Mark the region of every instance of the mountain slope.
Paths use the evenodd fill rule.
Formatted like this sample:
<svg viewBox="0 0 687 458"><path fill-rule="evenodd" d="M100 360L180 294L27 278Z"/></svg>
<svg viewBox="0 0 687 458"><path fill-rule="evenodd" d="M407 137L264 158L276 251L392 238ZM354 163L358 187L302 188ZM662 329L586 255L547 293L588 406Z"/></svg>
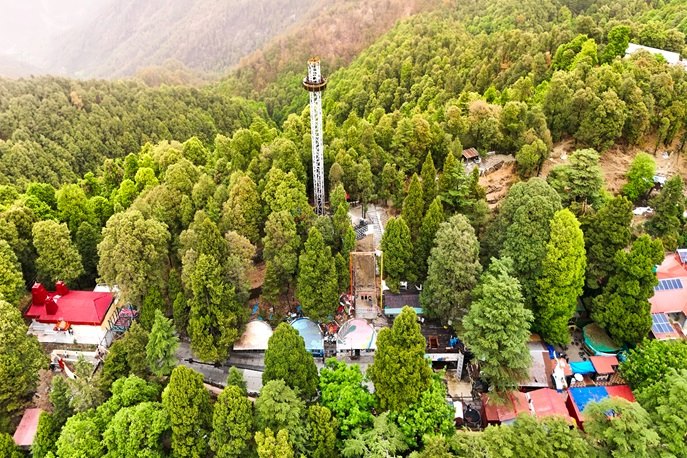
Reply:
<svg viewBox="0 0 687 458"><path fill-rule="evenodd" d="M445 0L340 0L331 2L321 9L313 10L300 21L253 53L241 60L236 71L220 83L221 90L236 95L259 98L265 102L271 115L277 122L281 122L289 112L298 111L307 98L299 83L303 76L307 59L312 56L319 56L322 61L323 72L328 75L351 62L355 57L387 32L400 21L419 13L447 7L452 2Z"/></svg>
<svg viewBox="0 0 687 458"><path fill-rule="evenodd" d="M32 74L39 74L43 72L40 69L11 56L4 55L0 55L0 75L10 78L15 78L28 76Z"/></svg>
<svg viewBox="0 0 687 458"><path fill-rule="evenodd" d="M218 0L150 0L143 2L124 0L109 5L93 21L67 34L54 44L53 59L48 66L52 69L81 77L114 77L134 74L140 68L162 64L169 60L175 60L194 70L221 71L235 64L243 56L255 50L267 40L298 20L310 11L324 4L324 0L237 0L230 2Z"/></svg>

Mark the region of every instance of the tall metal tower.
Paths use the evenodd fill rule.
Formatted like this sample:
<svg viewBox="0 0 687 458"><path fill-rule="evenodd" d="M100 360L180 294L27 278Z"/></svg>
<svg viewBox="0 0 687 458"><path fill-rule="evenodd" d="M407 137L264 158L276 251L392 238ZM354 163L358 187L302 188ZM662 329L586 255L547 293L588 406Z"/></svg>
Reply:
<svg viewBox="0 0 687 458"><path fill-rule="evenodd" d="M322 93L325 89L328 81L321 75L319 58L312 58L308 60L308 72L303 81L303 88L310 93L310 110L312 145L312 157L314 197L315 212L319 215L324 215L325 196L324 181L324 167L323 156L324 148L323 137L322 104Z"/></svg>

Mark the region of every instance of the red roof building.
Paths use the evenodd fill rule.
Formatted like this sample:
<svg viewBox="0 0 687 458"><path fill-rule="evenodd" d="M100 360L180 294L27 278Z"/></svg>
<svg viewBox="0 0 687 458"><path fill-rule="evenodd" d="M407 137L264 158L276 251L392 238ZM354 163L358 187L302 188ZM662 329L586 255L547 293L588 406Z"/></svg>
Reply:
<svg viewBox="0 0 687 458"><path fill-rule="evenodd" d="M49 292L38 282L32 288L32 303L25 313L25 317L44 323L57 323L63 321L72 325L82 325L101 326L114 300L112 292L70 291L63 282L57 282L55 292Z"/></svg>
<svg viewBox="0 0 687 458"><path fill-rule="evenodd" d="M33 443L36 434L38 423L42 409L36 408L32 408L25 411L13 437L15 443L18 447L25 448L29 448Z"/></svg>
<svg viewBox="0 0 687 458"><path fill-rule="evenodd" d="M683 277L687 277L687 250L679 250L675 253L669 254L665 257L663 262L658 266L656 271L658 279L665 279Z"/></svg>
<svg viewBox="0 0 687 458"><path fill-rule="evenodd" d="M654 289L654 294L650 299L652 318L652 334L654 338L662 340L682 338L687 326L687 250L681 249L675 253L667 255L660 265L656 267L656 273L659 283Z"/></svg>
<svg viewBox="0 0 687 458"><path fill-rule="evenodd" d="M548 388L543 388L526 393L518 392L512 392L509 397L506 403L502 405L494 405L490 403L487 395L483 396L483 401L485 417L488 424L507 424L515 420L519 414L526 413L541 418L556 416L561 417L572 424L574 420L570 416L566 403L567 393L560 393L555 390Z"/></svg>
<svg viewBox="0 0 687 458"><path fill-rule="evenodd" d="M616 356L592 356L588 359L590 359L595 370L597 374L603 375L615 373L617 368L619 364L618 360Z"/></svg>
<svg viewBox="0 0 687 458"><path fill-rule="evenodd" d="M591 403L600 401L610 397L617 397L625 399L631 402L635 402L635 398L629 386L625 385L618 385L614 386L599 386L577 387L570 388L568 391L569 396L567 400L568 409L571 415L576 421L579 426L583 426L584 419L583 410Z"/></svg>

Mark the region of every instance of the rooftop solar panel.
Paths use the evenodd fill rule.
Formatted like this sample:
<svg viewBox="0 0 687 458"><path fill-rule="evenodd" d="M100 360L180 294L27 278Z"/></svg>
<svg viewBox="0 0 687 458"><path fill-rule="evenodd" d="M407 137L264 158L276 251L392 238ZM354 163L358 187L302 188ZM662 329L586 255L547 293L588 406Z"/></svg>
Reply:
<svg viewBox="0 0 687 458"><path fill-rule="evenodd" d="M652 332L655 334L660 334L673 333L674 330L667 317L665 314L652 314Z"/></svg>
<svg viewBox="0 0 687 458"><path fill-rule="evenodd" d="M683 285L680 279L667 279L663 280L659 280L658 284L654 288L655 291L664 291L678 289L682 289Z"/></svg>

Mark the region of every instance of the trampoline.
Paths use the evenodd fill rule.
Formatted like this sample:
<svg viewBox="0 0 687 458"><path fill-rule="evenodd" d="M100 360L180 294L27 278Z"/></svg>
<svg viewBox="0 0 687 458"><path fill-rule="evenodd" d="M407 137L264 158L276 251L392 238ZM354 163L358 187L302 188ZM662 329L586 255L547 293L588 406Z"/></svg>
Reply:
<svg viewBox="0 0 687 458"><path fill-rule="evenodd" d="M318 324L307 318L299 318L290 323L293 328L297 330L299 334L304 340L306 349L315 355L320 356L324 354L324 342L321 330Z"/></svg>
<svg viewBox="0 0 687 458"><path fill-rule="evenodd" d="M593 353L595 356L614 355L618 353L621 349L600 326L592 322L583 328L583 336L585 344Z"/></svg>
<svg viewBox="0 0 687 458"><path fill-rule="evenodd" d="M338 332L336 341L337 351L360 350L372 350L376 349L376 332L372 325L363 319L351 319L342 325Z"/></svg>
<svg viewBox="0 0 687 458"><path fill-rule="evenodd" d="M234 343L233 349L236 351L263 351L267 349L269 339L273 333L272 329L269 324L264 321L255 320L247 323L246 328L239 340Z"/></svg>

